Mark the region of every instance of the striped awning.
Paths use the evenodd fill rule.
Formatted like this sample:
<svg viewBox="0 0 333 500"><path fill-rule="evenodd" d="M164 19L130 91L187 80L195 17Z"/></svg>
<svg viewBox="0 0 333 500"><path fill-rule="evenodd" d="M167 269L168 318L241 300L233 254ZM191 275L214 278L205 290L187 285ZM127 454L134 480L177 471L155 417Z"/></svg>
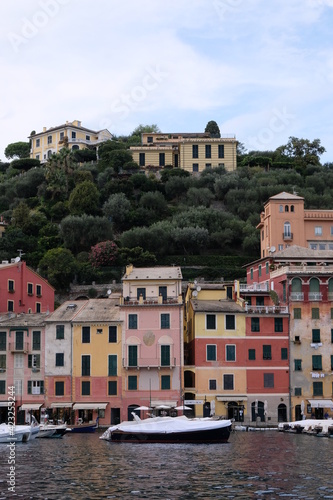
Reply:
<svg viewBox="0 0 333 500"><path fill-rule="evenodd" d="M73 407L73 410L92 410L97 409L95 410L101 409L105 409L108 404L109 403L75 403Z"/></svg>

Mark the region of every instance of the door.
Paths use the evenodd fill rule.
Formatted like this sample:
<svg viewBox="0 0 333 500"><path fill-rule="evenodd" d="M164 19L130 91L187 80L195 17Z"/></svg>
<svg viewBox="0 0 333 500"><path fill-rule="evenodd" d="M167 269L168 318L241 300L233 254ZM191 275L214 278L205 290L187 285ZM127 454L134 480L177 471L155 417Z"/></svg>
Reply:
<svg viewBox="0 0 333 500"><path fill-rule="evenodd" d="M120 408L111 408L111 425L116 425L120 423Z"/></svg>
<svg viewBox="0 0 333 500"><path fill-rule="evenodd" d="M205 404L204 402L203 409L203 417L210 417L210 404L211 403L207 402Z"/></svg>
<svg viewBox="0 0 333 500"><path fill-rule="evenodd" d="M16 334L16 341L15 346L16 350L23 350L24 342L24 332L22 331L17 331Z"/></svg>

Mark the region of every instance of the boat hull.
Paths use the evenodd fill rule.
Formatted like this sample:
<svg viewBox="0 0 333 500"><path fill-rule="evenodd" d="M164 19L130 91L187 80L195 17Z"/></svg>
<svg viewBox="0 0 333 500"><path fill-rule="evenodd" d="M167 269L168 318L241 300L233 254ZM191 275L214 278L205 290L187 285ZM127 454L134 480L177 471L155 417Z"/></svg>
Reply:
<svg viewBox="0 0 333 500"><path fill-rule="evenodd" d="M97 425L95 424L80 424L82 425L78 425L70 426L72 425L67 426L71 434L72 433L90 433L95 432L96 428L97 430Z"/></svg>
<svg viewBox="0 0 333 500"><path fill-rule="evenodd" d="M165 433L157 432L151 433L124 431L116 430L110 433L110 440L114 442L148 443L222 443L226 443L229 438L231 430L231 426L210 430L189 431L170 433Z"/></svg>

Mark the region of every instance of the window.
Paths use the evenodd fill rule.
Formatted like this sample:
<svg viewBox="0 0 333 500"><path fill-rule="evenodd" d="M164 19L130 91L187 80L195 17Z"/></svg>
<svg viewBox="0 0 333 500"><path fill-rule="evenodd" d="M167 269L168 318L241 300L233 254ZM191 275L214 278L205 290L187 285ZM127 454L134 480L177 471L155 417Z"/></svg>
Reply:
<svg viewBox="0 0 333 500"><path fill-rule="evenodd" d="M76 139L76 132L74 131L72 131L71 134L72 139Z"/></svg>
<svg viewBox="0 0 333 500"><path fill-rule="evenodd" d="M161 378L161 390L170 390L171 386L171 384L170 375L162 375Z"/></svg>
<svg viewBox="0 0 333 500"><path fill-rule="evenodd" d="M38 139L40 138L36 139L36 148L39 148L40 146L40 139Z"/></svg>
<svg viewBox="0 0 333 500"><path fill-rule="evenodd" d="M312 319L319 319L319 308L312 308Z"/></svg>
<svg viewBox="0 0 333 500"><path fill-rule="evenodd" d="M197 163L193 163L192 167L192 171L194 172L198 172L199 170L199 164Z"/></svg>
<svg viewBox="0 0 333 500"><path fill-rule="evenodd" d="M320 329L312 329L312 343L320 343Z"/></svg>
<svg viewBox="0 0 333 500"><path fill-rule="evenodd" d="M38 154L36 154L36 159L39 160L40 159L40 155Z"/></svg>
<svg viewBox="0 0 333 500"><path fill-rule="evenodd" d="M55 395L58 396L63 396L64 394L64 382L62 381L56 381L55 384Z"/></svg>
<svg viewBox="0 0 333 500"><path fill-rule="evenodd" d="M295 359L294 362L294 367L295 371L302 371L302 360L300 359Z"/></svg>
<svg viewBox="0 0 333 500"><path fill-rule="evenodd" d="M81 375L84 376L90 376L90 355L82 355L81 362Z"/></svg>
<svg viewBox="0 0 333 500"><path fill-rule="evenodd" d="M331 329L331 343L333 343L333 329ZM5 333L4 332L0 332L0 340L1 338L1 333ZM0 349L1 351L1 347Z"/></svg>
<svg viewBox="0 0 333 500"><path fill-rule="evenodd" d="M108 376L117 376L117 355L109 355L108 358Z"/></svg>
<svg viewBox="0 0 333 500"><path fill-rule="evenodd" d="M290 210L292 212L294 212L294 205L291 205Z"/></svg>
<svg viewBox="0 0 333 500"><path fill-rule="evenodd" d="M253 280L253 272L254 272L252 267L250 270L250 279Z"/></svg>
<svg viewBox="0 0 333 500"><path fill-rule="evenodd" d="M2 380L0 382L0 394L6 394L6 381Z"/></svg>
<svg viewBox="0 0 333 500"><path fill-rule="evenodd" d="M248 352L248 359L251 360L255 360L256 358L256 350L254 349L249 349Z"/></svg>
<svg viewBox="0 0 333 500"><path fill-rule="evenodd" d="M128 328L131 329L137 329L137 314L129 314L128 319Z"/></svg>
<svg viewBox="0 0 333 500"><path fill-rule="evenodd" d="M295 396L301 396L302 394L302 388L300 387L295 387Z"/></svg>
<svg viewBox="0 0 333 500"><path fill-rule="evenodd" d="M301 308L294 308L293 312L294 314L294 319L301 319Z"/></svg>
<svg viewBox="0 0 333 500"><path fill-rule="evenodd" d="M140 298L141 295L144 301L145 299L146 301L146 288L137 288L137 300L141 299Z"/></svg>
<svg viewBox="0 0 333 500"><path fill-rule="evenodd" d="M170 329L170 314L168 313L165 313L161 314L161 329Z"/></svg>
<svg viewBox="0 0 333 500"><path fill-rule="evenodd" d="M313 396L322 396L323 394L323 382L313 382Z"/></svg>
<svg viewBox="0 0 333 500"><path fill-rule="evenodd" d="M162 296L163 302L167 300L167 287L165 286L159 286L159 296Z"/></svg>
<svg viewBox="0 0 333 500"><path fill-rule="evenodd" d="M6 354L0 354L0 369L6 369Z"/></svg>
<svg viewBox="0 0 333 500"><path fill-rule="evenodd" d="M206 329L209 330L215 330L216 328L216 315L214 314L207 314L206 317Z"/></svg>
<svg viewBox="0 0 333 500"><path fill-rule="evenodd" d="M263 307L264 305L264 297L258 297L260 296L256 297L256 306L260 306Z"/></svg>
<svg viewBox="0 0 333 500"><path fill-rule="evenodd" d="M170 366L170 345L161 345L161 366Z"/></svg>
<svg viewBox="0 0 333 500"><path fill-rule="evenodd" d="M226 317L226 330L235 330L235 317L234 315L230 315L226 314L225 319Z"/></svg>
<svg viewBox="0 0 333 500"><path fill-rule="evenodd" d="M90 141L90 135L86 135L86 141Z"/></svg>
<svg viewBox="0 0 333 500"><path fill-rule="evenodd" d="M265 265L265 270L266 274L269 274L269 264L267 261Z"/></svg>
<svg viewBox="0 0 333 500"><path fill-rule="evenodd" d="M281 348L281 360L288 360L288 349L286 348Z"/></svg>
<svg viewBox="0 0 333 500"><path fill-rule="evenodd" d="M315 236L322 236L322 226L315 226Z"/></svg>
<svg viewBox="0 0 333 500"><path fill-rule="evenodd" d="M271 349L271 345L263 345L263 359L266 360L271 360L272 358Z"/></svg>
<svg viewBox="0 0 333 500"><path fill-rule="evenodd" d="M137 376L128 376L128 390L137 390Z"/></svg>
<svg viewBox="0 0 333 500"><path fill-rule="evenodd" d="M322 370L322 356L320 355L313 355L312 358L312 370Z"/></svg>
<svg viewBox="0 0 333 500"><path fill-rule="evenodd" d="M60 340L64 339L64 325L56 325L56 339Z"/></svg>
<svg viewBox="0 0 333 500"><path fill-rule="evenodd" d="M212 164L210 163L206 163L205 166L206 169L210 169L212 166Z"/></svg>
<svg viewBox="0 0 333 500"><path fill-rule="evenodd" d="M283 249L283 244L278 244L278 251L284 250Z"/></svg>
<svg viewBox="0 0 333 500"><path fill-rule="evenodd" d="M47 144L52 144L52 135L49 135L47 138Z"/></svg>
<svg viewBox="0 0 333 500"><path fill-rule="evenodd" d="M32 349L35 350L40 350L41 348L41 332L39 331L33 331L32 334L32 339L33 337L32 344Z"/></svg>
<svg viewBox="0 0 333 500"><path fill-rule="evenodd" d="M82 327L82 343L90 343L90 328L89 326L86 326Z"/></svg>
<svg viewBox="0 0 333 500"><path fill-rule="evenodd" d="M60 140L63 140L64 138L64 132L60 132Z"/></svg>
<svg viewBox="0 0 333 500"><path fill-rule="evenodd" d="M205 158L211 158L211 145L205 145Z"/></svg>
<svg viewBox="0 0 333 500"><path fill-rule="evenodd" d="M216 352L216 345L209 345L209 343L206 347L206 360L209 361L216 361L217 357Z"/></svg>
<svg viewBox="0 0 333 500"><path fill-rule="evenodd" d="M58 367L64 366L64 353L56 353L55 358L55 366Z"/></svg>
<svg viewBox="0 0 333 500"><path fill-rule="evenodd" d="M236 359L236 346L234 345L226 345L226 361L235 361Z"/></svg>
<svg viewBox="0 0 333 500"><path fill-rule="evenodd" d="M41 313L41 304L37 302L36 303L36 313Z"/></svg>
<svg viewBox="0 0 333 500"><path fill-rule="evenodd" d="M331 370L333 370L333 355L331 355Z"/></svg>
<svg viewBox="0 0 333 500"><path fill-rule="evenodd" d="M283 318L274 318L274 331L277 332L283 332Z"/></svg>
<svg viewBox="0 0 333 500"><path fill-rule="evenodd" d="M137 367L138 354L138 350L136 345L129 345L128 348L128 365L131 367Z"/></svg>
<svg viewBox="0 0 333 500"><path fill-rule="evenodd" d="M8 280L8 291L10 292L14 292L15 290L15 282L12 280Z"/></svg>
<svg viewBox="0 0 333 500"><path fill-rule="evenodd" d="M224 158L224 146L225 145L222 144L218 145L218 158Z"/></svg>
<svg viewBox="0 0 333 500"><path fill-rule="evenodd" d="M282 213L283 213L283 205L279 205L279 212Z"/></svg>
<svg viewBox="0 0 333 500"><path fill-rule="evenodd" d="M40 355L38 354L32 354L28 355L28 368L40 368Z"/></svg>
<svg viewBox="0 0 333 500"><path fill-rule="evenodd" d="M147 139L147 143L153 143L153 137L152 136L148 136Z"/></svg>
<svg viewBox="0 0 333 500"><path fill-rule="evenodd" d="M0 351L6 351L6 337L7 335L5 331L1 331L3 332L0 332Z"/></svg>
<svg viewBox="0 0 333 500"><path fill-rule="evenodd" d="M33 285L32 283L28 283L27 286L27 291L28 295L33 295Z"/></svg>
<svg viewBox="0 0 333 500"><path fill-rule="evenodd" d="M251 332L259 332L260 330L260 318L255 317L251 317Z"/></svg>
<svg viewBox="0 0 333 500"><path fill-rule="evenodd" d="M199 157L198 152L198 145L192 145L192 158L197 158Z"/></svg>
<svg viewBox="0 0 333 500"><path fill-rule="evenodd" d="M159 165L160 167L165 166L165 153L159 153Z"/></svg>
<svg viewBox="0 0 333 500"><path fill-rule="evenodd" d="M264 373L264 387L267 388L274 388L274 374L272 373Z"/></svg>
<svg viewBox="0 0 333 500"><path fill-rule="evenodd" d="M109 326L109 343L117 343L117 326Z"/></svg>
<svg viewBox="0 0 333 500"><path fill-rule="evenodd" d="M30 394L44 394L44 381L39 381L33 380L35 381L28 381L27 388L27 393Z"/></svg>
<svg viewBox="0 0 333 500"><path fill-rule="evenodd" d="M224 390L234 390L234 375L232 374L224 374L223 377L223 386Z"/></svg>
<svg viewBox="0 0 333 500"><path fill-rule="evenodd" d="M81 392L82 396L86 396L90 395L90 381L82 381L81 386Z"/></svg>
<svg viewBox="0 0 333 500"><path fill-rule="evenodd" d="M258 267L258 272L260 278L262 275L262 267L260 264Z"/></svg>
<svg viewBox="0 0 333 500"><path fill-rule="evenodd" d="M42 295L42 289L41 285L38 285L37 283L36 288L36 293L37 297L41 297Z"/></svg>
<svg viewBox="0 0 333 500"><path fill-rule="evenodd" d="M117 381L108 381L108 395L112 396L116 396L117 394Z"/></svg>
<svg viewBox="0 0 333 500"><path fill-rule="evenodd" d="M24 344L24 332L22 331L18 331L16 332L15 341L15 349L18 350L23 350Z"/></svg>
<svg viewBox="0 0 333 500"><path fill-rule="evenodd" d="M217 383L216 379L210 379L209 382L209 390L216 390L217 388Z"/></svg>
<svg viewBox="0 0 333 500"><path fill-rule="evenodd" d="M284 237L286 238L290 238L291 236L291 224L289 222L285 222L284 225Z"/></svg>
<svg viewBox="0 0 333 500"><path fill-rule="evenodd" d="M145 166L145 153L139 153L139 166L143 166L141 167Z"/></svg>

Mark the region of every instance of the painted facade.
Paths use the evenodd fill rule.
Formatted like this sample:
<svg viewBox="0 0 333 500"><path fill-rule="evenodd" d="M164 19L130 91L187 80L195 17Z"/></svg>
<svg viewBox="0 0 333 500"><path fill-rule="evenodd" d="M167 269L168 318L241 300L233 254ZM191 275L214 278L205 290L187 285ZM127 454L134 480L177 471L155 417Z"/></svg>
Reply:
<svg viewBox="0 0 333 500"><path fill-rule="evenodd" d="M45 313L54 311L54 288L43 278L27 266L25 262L17 258L9 262L4 260L0 266L0 313L12 313L16 314L25 313Z"/></svg>
<svg viewBox="0 0 333 500"><path fill-rule="evenodd" d="M220 166L224 166L227 171L234 171L237 165L236 158L236 148L237 142L234 136L218 138L211 137L208 133L185 133L177 134L173 133L169 134L157 133L142 133L142 146L134 146L130 148L133 155L133 160L143 169L151 167L160 168L171 165L175 168L180 168L192 173L201 172L207 169Z"/></svg>
<svg viewBox="0 0 333 500"><path fill-rule="evenodd" d="M99 145L104 142L112 139L112 134L106 129L96 131L83 127L80 121L75 120L71 122L66 121L66 123L58 126L49 128L44 127L42 132L35 133L29 137L31 144L30 158L38 159L43 163L55 153L58 153L63 147L67 147L72 150L83 149L91 147L98 148Z"/></svg>
<svg viewBox="0 0 333 500"><path fill-rule="evenodd" d="M132 418L131 413L136 407L145 406L149 408L154 408L157 412L164 411L164 407L178 406L182 402L182 392L183 327L182 278L180 267L135 268L128 265L123 280L123 296L120 309L123 322L122 354L123 362L123 388L122 392L123 408L123 419Z"/></svg>

